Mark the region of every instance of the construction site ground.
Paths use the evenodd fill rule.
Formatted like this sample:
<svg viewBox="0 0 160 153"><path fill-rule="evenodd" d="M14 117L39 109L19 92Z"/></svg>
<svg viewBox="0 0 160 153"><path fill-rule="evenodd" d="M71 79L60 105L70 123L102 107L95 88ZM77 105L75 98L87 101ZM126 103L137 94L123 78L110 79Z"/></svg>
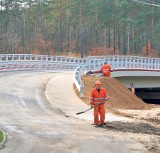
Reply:
<svg viewBox="0 0 160 153"><path fill-rule="evenodd" d="M61 72L35 72L23 71L21 72L4 72L0 73L0 105L1 109L0 114L1 118L0 127L4 132L6 136L6 141L2 144L0 144L0 153L31 153L35 152L42 153L46 152L63 153L103 153L152 153L160 153L160 130L159 121L160 111L159 106L146 104L135 96L127 89L116 80L112 78L89 76L84 76L83 80L85 87L85 98L79 98L79 93L76 88L73 89L74 80L73 79L73 71ZM89 96L94 84L97 79L102 81L103 85L109 93L110 99L106 104L106 117L105 121L110 125L105 128L95 128L93 124L93 109L79 115L76 113L90 109L89 102ZM77 96L75 93L76 90Z"/></svg>
<svg viewBox="0 0 160 153"><path fill-rule="evenodd" d="M95 81L99 80L102 82L102 86L106 89L108 93L110 98L109 99L105 104L106 108L106 119L107 117L107 113L112 113L120 116L124 116L135 120L134 125L133 123L127 124L123 122L109 122L109 126L110 125L112 130L118 131L131 132L132 134L133 139L138 138L134 135L139 134L139 139L143 138L143 143L147 142L151 143L147 143L146 147L148 147L149 151L153 153L160 153L160 105L150 104L148 104L143 101L139 98L132 94L130 90L124 86L117 80L114 78L108 78L104 76L97 77L94 75L86 75L82 78L84 85L84 97L80 97L79 95L80 95L75 86L74 87L75 91L77 95L82 101L88 105L90 105L89 102L90 94L91 90L95 87Z"/></svg>

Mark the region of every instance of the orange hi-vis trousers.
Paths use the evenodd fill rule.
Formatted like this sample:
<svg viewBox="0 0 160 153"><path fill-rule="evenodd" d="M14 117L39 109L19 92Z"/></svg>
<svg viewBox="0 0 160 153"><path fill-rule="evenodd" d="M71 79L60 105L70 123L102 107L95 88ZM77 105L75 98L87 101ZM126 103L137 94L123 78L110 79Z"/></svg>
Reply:
<svg viewBox="0 0 160 153"><path fill-rule="evenodd" d="M103 71L103 74L108 77L110 77L110 70L105 70L107 71Z"/></svg>
<svg viewBox="0 0 160 153"><path fill-rule="evenodd" d="M94 123L95 125L100 124L104 124L105 118L105 108L104 104L100 104L102 105L95 106L94 109ZM100 120L99 118L100 115Z"/></svg>

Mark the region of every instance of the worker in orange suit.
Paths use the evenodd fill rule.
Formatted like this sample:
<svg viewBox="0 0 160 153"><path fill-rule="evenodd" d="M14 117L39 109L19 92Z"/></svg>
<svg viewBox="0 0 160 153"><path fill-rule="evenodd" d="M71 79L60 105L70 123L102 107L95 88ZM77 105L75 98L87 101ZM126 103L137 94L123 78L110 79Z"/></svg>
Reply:
<svg viewBox="0 0 160 153"><path fill-rule="evenodd" d="M133 84L134 83L130 83L130 88L132 93L135 94L135 88Z"/></svg>
<svg viewBox="0 0 160 153"><path fill-rule="evenodd" d="M102 126L100 127L105 127L105 122L104 124L105 118L105 102L108 98L109 99L108 93L107 92L102 86L102 85L101 81L96 81L95 84L95 88L91 91L90 98L90 103L91 107L94 107L94 125L97 127ZM99 121L99 117L100 115L100 119Z"/></svg>
<svg viewBox="0 0 160 153"><path fill-rule="evenodd" d="M104 76L110 77L111 67L109 64L108 65L106 61L102 66L100 70L94 71L89 71L85 74L90 74L99 73L103 73Z"/></svg>
<svg viewBox="0 0 160 153"><path fill-rule="evenodd" d="M107 65L107 62L106 62L102 65L101 70L105 76L110 77L111 67L108 63Z"/></svg>

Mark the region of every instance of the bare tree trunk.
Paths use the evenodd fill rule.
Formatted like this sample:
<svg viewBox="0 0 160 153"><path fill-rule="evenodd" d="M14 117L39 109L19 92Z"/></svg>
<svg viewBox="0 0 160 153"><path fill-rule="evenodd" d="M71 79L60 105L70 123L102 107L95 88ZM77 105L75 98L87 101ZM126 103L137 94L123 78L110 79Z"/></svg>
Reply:
<svg viewBox="0 0 160 153"><path fill-rule="evenodd" d="M30 23L30 19L31 15L30 10L31 12L30 4L31 6L31 0L29 0L29 8L28 21L28 54L32 53L31 52L31 48L30 45L31 47L30 42L31 36L30 35L30 29L31 31Z"/></svg>
<svg viewBox="0 0 160 153"><path fill-rule="evenodd" d="M43 38L44 40L47 53L49 56L50 53L48 48L46 35L47 35L44 24L43 14L42 10L41 1L40 3L40 7L41 21L41 30L43 34Z"/></svg>
<svg viewBox="0 0 160 153"><path fill-rule="evenodd" d="M62 0L58 0L59 6L59 12L58 16L59 24L59 38L58 36L59 43L58 41L59 45L59 51L62 52L63 51L62 42Z"/></svg>
<svg viewBox="0 0 160 153"><path fill-rule="evenodd" d="M123 53L125 56L127 51L126 50L126 44L125 31L123 34Z"/></svg>
<svg viewBox="0 0 160 153"><path fill-rule="evenodd" d="M107 46L107 27L105 25L104 29L104 33L103 31L104 37L104 42L103 40L104 44L104 48L108 47Z"/></svg>
<svg viewBox="0 0 160 153"><path fill-rule="evenodd" d="M6 23L5 28L6 34L9 30L9 7L8 9L9 2L6 2L5 9L6 7Z"/></svg>
<svg viewBox="0 0 160 153"><path fill-rule="evenodd" d="M24 12L23 17L23 33L22 31L23 35L22 33L22 38L23 52L25 55L26 51L26 46L25 42L26 38L26 17Z"/></svg>
<svg viewBox="0 0 160 153"><path fill-rule="evenodd" d="M119 20L118 23L117 35L118 39L117 37L118 41L117 39L118 43L118 50L121 51L121 34L119 29L120 25L119 27Z"/></svg>
<svg viewBox="0 0 160 153"><path fill-rule="evenodd" d="M95 32L95 40L96 46L97 46L99 42L98 39L98 6L96 4L96 19ZM95 2L98 3L98 0Z"/></svg>
<svg viewBox="0 0 160 153"><path fill-rule="evenodd" d="M70 49L70 33L69 22L68 9L70 1L71 0L68 0L67 3L68 7L67 8L67 49L68 53Z"/></svg>
<svg viewBox="0 0 160 153"><path fill-rule="evenodd" d="M149 55L149 50L148 50L148 37L149 37L149 33L148 33L148 30L146 31L146 54L147 56ZM148 29L148 28L147 28Z"/></svg>
<svg viewBox="0 0 160 153"><path fill-rule="evenodd" d="M79 19L80 25L80 29L79 42L80 50L81 54L81 58L85 57L84 56L84 49L83 36L83 29L82 16L82 4L81 0L80 1L80 15Z"/></svg>
<svg viewBox="0 0 160 153"><path fill-rule="evenodd" d="M1 1L0 11L2 12L3 9L2 4L2 0ZM1 27L0 32L1 34L3 30L2 26L2 23L0 23L0 27ZM2 21L3 17L1 12L0 14L1 16L0 17L0 21Z"/></svg>
<svg viewBox="0 0 160 153"><path fill-rule="evenodd" d="M152 13L151 26L151 37L150 35L151 41L151 48L153 48L153 38L154 24L154 13ZM152 6L152 12L154 12L155 8L155 6ZM154 0L152 0L153 5L154 4Z"/></svg>
<svg viewBox="0 0 160 153"><path fill-rule="evenodd" d="M127 36L127 54L131 53L130 52L130 27L128 27Z"/></svg>
<svg viewBox="0 0 160 153"><path fill-rule="evenodd" d="M115 20L114 23L114 28L113 37L113 41L114 53L115 55L116 45L116 29Z"/></svg>
<svg viewBox="0 0 160 153"><path fill-rule="evenodd" d="M112 47L111 46L111 37L110 26L110 22L109 24L110 20L108 23L108 48Z"/></svg>

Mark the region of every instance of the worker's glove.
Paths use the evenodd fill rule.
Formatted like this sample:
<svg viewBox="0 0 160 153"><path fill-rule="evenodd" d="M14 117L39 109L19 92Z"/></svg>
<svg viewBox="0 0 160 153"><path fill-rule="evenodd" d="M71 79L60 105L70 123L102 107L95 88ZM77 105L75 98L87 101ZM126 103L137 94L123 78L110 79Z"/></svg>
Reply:
<svg viewBox="0 0 160 153"><path fill-rule="evenodd" d="M85 74L91 74L93 72L89 71Z"/></svg>

